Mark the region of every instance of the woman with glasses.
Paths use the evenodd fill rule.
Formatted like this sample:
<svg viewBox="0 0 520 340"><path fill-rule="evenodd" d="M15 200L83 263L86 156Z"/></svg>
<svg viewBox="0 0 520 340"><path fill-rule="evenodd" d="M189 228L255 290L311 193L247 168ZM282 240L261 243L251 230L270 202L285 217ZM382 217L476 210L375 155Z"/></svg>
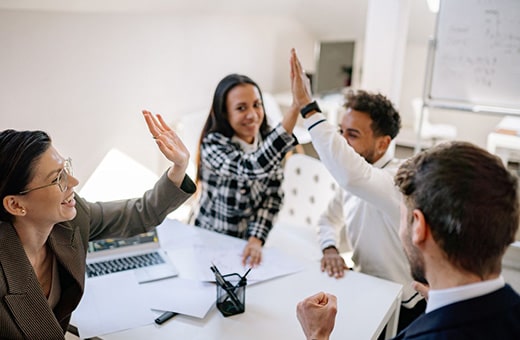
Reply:
<svg viewBox="0 0 520 340"><path fill-rule="evenodd" d="M92 240L114 237L128 237L148 231L162 222L166 215L182 204L195 190L195 185L185 173L188 163L189 153L177 135L167 126L159 115L155 118L149 111L143 111L147 125L159 148L172 165L156 184L140 198L110 202L89 203L73 192L79 181L73 176L71 160L63 158L53 146L50 138L45 132L5 130L0 132L0 197L2 201L0 215L0 339L54 339L63 338L68 326L71 314L80 301L84 288L87 243Z"/></svg>

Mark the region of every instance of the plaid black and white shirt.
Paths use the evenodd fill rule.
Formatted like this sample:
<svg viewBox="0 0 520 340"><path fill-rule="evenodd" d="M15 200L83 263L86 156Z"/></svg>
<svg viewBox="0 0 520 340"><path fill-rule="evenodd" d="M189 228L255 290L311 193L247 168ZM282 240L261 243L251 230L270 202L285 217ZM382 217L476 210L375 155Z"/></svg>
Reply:
<svg viewBox="0 0 520 340"><path fill-rule="evenodd" d="M283 178L282 159L298 142L293 135L288 134L282 126L278 125L263 140L259 137L258 149L249 153L244 152L239 143L219 133L210 133L204 139L201 146L201 174L200 178L201 188L199 203L195 213L194 225L207 229L245 239L253 236L265 242L266 238L281 207L283 196L281 185Z"/></svg>

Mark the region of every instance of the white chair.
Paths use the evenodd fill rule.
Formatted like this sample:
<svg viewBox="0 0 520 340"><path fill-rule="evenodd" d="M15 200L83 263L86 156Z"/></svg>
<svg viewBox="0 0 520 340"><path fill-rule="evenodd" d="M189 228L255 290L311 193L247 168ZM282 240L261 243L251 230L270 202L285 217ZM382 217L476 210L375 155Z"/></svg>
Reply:
<svg viewBox="0 0 520 340"><path fill-rule="evenodd" d="M282 186L285 196L283 206L279 214L279 221L285 224L292 224L311 229L314 232L319 217L325 210L337 187L337 183L322 163L316 158L300 154L295 154L287 158L284 168L284 180Z"/></svg>
<svg viewBox="0 0 520 340"><path fill-rule="evenodd" d="M487 141L487 151L500 157L506 167L508 166L509 161L520 162L520 118L509 116L505 116L499 123L492 132L488 134Z"/></svg>
<svg viewBox="0 0 520 340"><path fill-rule="evenodd" d="M422 140L431 141L432 146L442 141L454 140L457 136L457 129L455 126L448 124L434 124L429 121L429 111L428 107L423 107L423 102L421 98L414 98L412 101L412 106L414 114L414 131L417 136L420 127L420 139ZM422 109L422 126L420 126L421 114Z"/></svg>
<svg viewBox="0 0 520 340"><path fill-rule="evenodd" d="M335 191L337 184L323 164L318 159L302 154L296 153L287 158L284 167L284 180L282 186L285 195L283 204L274 227L271 233L281 235L290 234L293 241L292 244L275 244L275 246L296 248L299 246L309 252L309 255L317 259L321 258L321 251L319 247L317 229L317 222L319 217L325 210ZM269 236L267 244L272 244ZM280 237L274 237L271 239L280 239Z"/></svg>
<svg viewBox="0 0 520 340"><path fill-rule="evenodd" d="M266 245L278 247L282 249L289 247L293 250L306 252L308 256L317 260L321 259L322 255L321 249L319 244L317 224L320 216L326 209L330 200L334 197L338 186L335 180L319 159L302 154L294 154L287 158L284 168L284 181L282 185L285 195L283 204L274 227L270 234L276 236L268 238ZM349 266L353 268L351 248L345 238L345 233L340 233L339 251ZM286 238L292 240L290 244L273 241ZM291 237L286 237L287 233Z"/></svg>

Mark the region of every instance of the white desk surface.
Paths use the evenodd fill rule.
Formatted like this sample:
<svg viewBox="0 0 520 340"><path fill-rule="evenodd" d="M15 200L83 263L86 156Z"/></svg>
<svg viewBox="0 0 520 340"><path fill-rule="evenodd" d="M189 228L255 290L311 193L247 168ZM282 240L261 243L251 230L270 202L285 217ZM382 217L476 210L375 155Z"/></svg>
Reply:
<svg viewBox="0 0 520 340"><path fill-rule="evenodd" d="M213 306L204 319L178 315L161 326L150 325L113 334L103 335L102 339L205 339L304 339L304 335L296 316L296 304L306 297L321 291L333 293L338 297L338 311L332 339L375 339L400 305L402 285L351 271L347 272L345 277L341 279L330 278L319 270L319 262L315 258L316 253L313 245L289 232L281 226L277 226L273 231L266 246L272 246L287 250L291 255L298 254L306 269L298 273L248 286L246 290L246 309L244 313L226 318ZM195 228L201 237L211 242L225 242L226 236Z"/></svg>

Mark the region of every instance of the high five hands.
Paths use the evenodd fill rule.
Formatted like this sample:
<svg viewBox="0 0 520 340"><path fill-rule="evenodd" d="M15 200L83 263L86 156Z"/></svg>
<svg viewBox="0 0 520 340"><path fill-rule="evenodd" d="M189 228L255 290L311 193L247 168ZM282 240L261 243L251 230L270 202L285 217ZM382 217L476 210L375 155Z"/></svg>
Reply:
<svg viewBox="0 0 520 340"><path fill-rule="evenodd" d="M294 48L291 49L290 64L290 72L291 88L293 99L293 105L299 110L312 101L312 94L311 90L310 81L304 71L302 67L299 59Z"/></svg>
<svg viewBox="0 0 520 340"><path fill-rule="evenodd" d="M293 100L291 106L288 111L284 116L282 120L282 125L288 133L292 133L301 109L312 101L312 96L309 79L306 75L297 56L295 49L291 49L290 62L290 76L291 88Z"/></svg>
<svg viewBox="0 0 520 340"><path fill-rule="evenodd" d="M166 124L161 115L158 114L154 116L151 112L144 110L142 112L149 130L156 142L160 150L168 160L170 160L173 164L168 172L168 176L172 182L178 186L182 184L189 161L189 151L175 132Z"/></svg>

